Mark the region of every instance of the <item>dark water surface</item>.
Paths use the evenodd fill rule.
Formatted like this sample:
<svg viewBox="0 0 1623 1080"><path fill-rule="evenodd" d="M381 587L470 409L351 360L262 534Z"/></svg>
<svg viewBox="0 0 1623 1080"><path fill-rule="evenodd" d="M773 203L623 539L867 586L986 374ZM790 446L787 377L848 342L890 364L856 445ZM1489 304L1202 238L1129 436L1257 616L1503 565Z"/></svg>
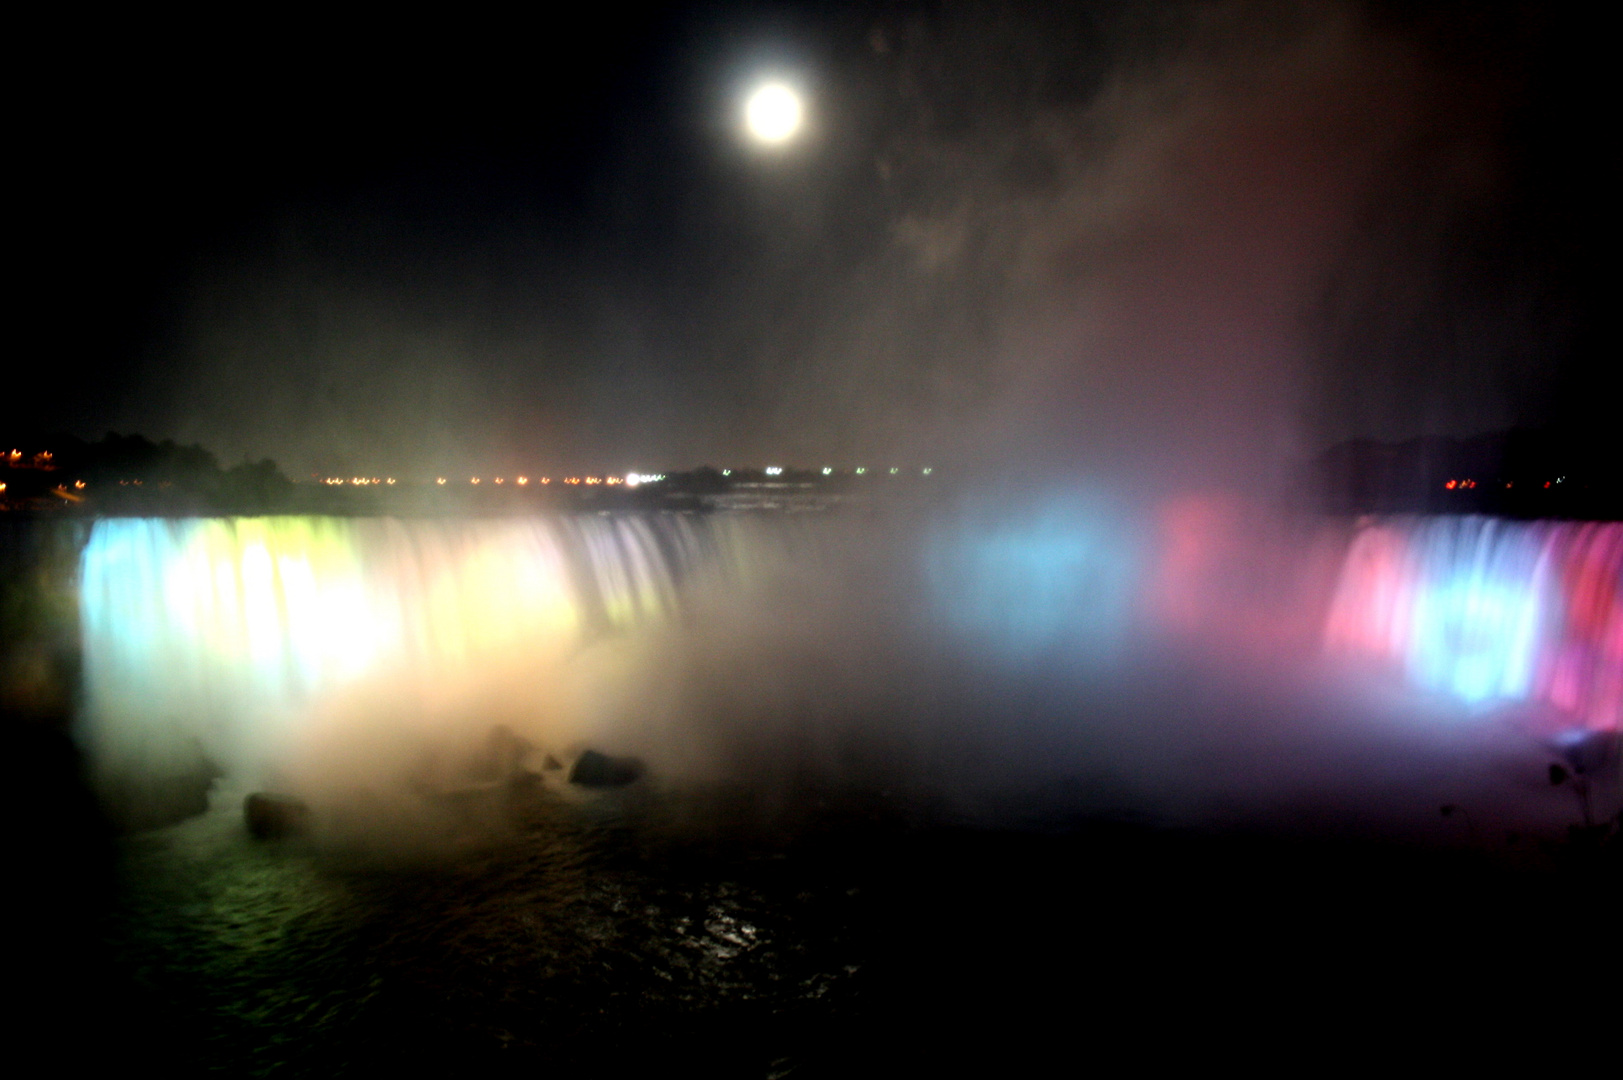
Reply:
<svg viewBox="0 0 1623 1080"><path fill-rule="evenodd" d="M1504 1022L1526 1035L1528 1006L1559 994L1566 1009L1584 1004L1572 970L1616 970L1615 900L1617 859L1554 849L1506 853L1164 830L1117 822L1047 820L1013 831L934 826L877 791L824 791L766 806L740 795L577 794L555 788L445 821L430 835L371 843L332 837L255 842L242 827L239 795L219 791L209 814L109 844L106 868L82 859L82 876L39 921L30 943L53 970L34 984L54 1029L33 1034L65 1059L152 1066L163 1075L611 1075L820 1076L997 1073L1061 1062L1072 1072L1107 1051L1142 1061L1275 1053L1281 1031L1345 1049L1415 1035L1435 1042Z"/></svg>
<svg viewBox="0 0 1623 1080"><path fill-rule="evenodd" d="M725 856L628 821L624 807L541 798L527 804L509 832L454 827L425 846L376 849L250 840L228 810L128 841L124 853L125 895L114 922L121 963L156 1000L165 1001L201 1065L222 1061L258 1071L363 1071L380 1061L433 1059L518 1067L542 1062L589 1071L700 1049L717 1067L762 1073L772 1060L805 1054L796 1036L848 1010L868 949L860 939L861 874L807 874L800 865L748 842Z"/></svg>

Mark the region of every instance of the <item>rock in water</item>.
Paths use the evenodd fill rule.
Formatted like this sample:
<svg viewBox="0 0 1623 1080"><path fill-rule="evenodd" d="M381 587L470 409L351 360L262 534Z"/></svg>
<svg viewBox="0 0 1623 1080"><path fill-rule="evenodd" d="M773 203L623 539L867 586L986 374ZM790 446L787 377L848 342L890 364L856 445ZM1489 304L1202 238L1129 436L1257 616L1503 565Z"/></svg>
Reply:
<svg viewBox="0 0 1623 1080"><path fill-rule="evenodd" d="M587 787L600 787L621 786L632 783L644 773L644 765L639 759L628 757L614 757L592 750L585 750L575 762L569 776L569 782Z"/></svg>
<svg viewBox="0 0 1623 1080"><path fill-rule="evenodd" d="M302 833L309 829L310 815L308 805L290 796L255 792L246 797L244 805L245 822L250 833L258 839L274 839Z"/></svg>

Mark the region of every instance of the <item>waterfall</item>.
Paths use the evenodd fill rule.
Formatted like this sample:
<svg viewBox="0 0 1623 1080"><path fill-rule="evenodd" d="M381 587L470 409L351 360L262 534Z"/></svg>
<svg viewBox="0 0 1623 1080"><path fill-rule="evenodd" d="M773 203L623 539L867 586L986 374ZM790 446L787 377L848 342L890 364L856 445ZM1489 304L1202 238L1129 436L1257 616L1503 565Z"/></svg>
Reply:
<svg viewBox="0 0 1623 1080"><path fill-rule="evenodd" d="M1156 552L1105 513L1038 516L1033 522L890 528L862 518L802 527L789 517L660 514L416 520L327 518L107 519L96 522L80 559L80 605L85 674L80 731L97 760L146 767L168 755L203 754L227 766L268 761L298 744L304 759L353 760L442 731L466 735L506 722L523 731L579 730L584 717L666 710L673 740L696 738L678 697L685 663L732 705L776 692L788 711L827 723L896 712L912 681L940 672L1065 683L1058 701L1107 665L1130 671L1165 634L1200 644L1217 663L1267 674L1323 645L1334 667L1371 657L1417 688L1477 707L1510 706L1560 727L1623 727L1623 524L1515 522L1469 517L1395 519L1272 529L1257 515L1178 507ZM311 749L315 733L362 732L348 750Z"/></svg>
<svg viewBox="0 0 1623 1080"><path fill-rule="evenodd" d="M412 520L291 517L192 519L106 519L96 523L81 558L80 597L85 669L84 731L98 758L146 761L195 746L226 762L255 758L264 747L295 735L313 714L360 687L390 686L391 701L409 700L424 724L453 705L462 688L504 679L536 684L586 643L675 617L687 592L703 582L726 583L746 573L754 526L750 519L663 515Z"/></svg>
<svg viewBox="0 0 1623 1080"><path fill-rule="evenodd" d="M1324 635L1332 651L1359 653L1389 661L1416 685L1475 704L1522 702L1551 709L1561 722L1605 730L1623 726L1623 523L1511 522L1480 517L1446 517L1369 523L1357 532L1346 555Z"/></svg>

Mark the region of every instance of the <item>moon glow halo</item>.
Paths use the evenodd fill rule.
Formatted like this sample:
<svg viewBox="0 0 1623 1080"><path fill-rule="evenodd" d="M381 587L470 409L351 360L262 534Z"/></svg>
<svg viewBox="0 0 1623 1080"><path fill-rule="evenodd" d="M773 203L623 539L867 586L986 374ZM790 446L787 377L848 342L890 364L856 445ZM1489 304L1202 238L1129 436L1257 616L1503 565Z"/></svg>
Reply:
<svg viewBox="0 0 1623 1080"><path fill-rule="evenodd" d="M792 137L802 127L803 109L799 96L789 87L781 83L766 83L752 92L745 104L745 120L749 133L758 141L769 144L780 144Z"/></svg>

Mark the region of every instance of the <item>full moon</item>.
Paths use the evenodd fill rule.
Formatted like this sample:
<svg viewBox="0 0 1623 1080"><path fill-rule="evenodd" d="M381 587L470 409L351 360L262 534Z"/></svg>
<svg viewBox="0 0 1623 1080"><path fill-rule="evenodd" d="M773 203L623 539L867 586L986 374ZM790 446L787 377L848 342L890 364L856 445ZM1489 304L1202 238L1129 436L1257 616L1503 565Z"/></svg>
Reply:
<svg viewBox="0 0 1623 1080"><path fill-rule="evenodd" d="M792 89L780 83L770 83L757 88L748 98L745 108L746 124L751 135L760 141L771 144L781 143L793 136L800 127L802 119L802 105L799 97Z"/></svg>

